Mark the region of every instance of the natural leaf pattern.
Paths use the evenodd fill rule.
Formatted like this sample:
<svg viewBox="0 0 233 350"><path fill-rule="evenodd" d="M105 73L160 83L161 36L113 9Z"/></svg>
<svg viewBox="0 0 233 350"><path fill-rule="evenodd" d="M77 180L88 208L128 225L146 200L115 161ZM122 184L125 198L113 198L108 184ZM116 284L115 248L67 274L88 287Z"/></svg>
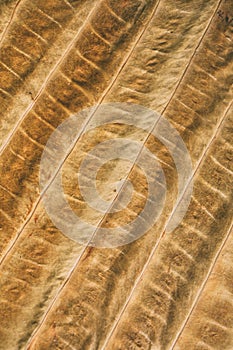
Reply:
<svg viewBox="0 0 233 350"><path fill-rule="evenodd" d="M166 1L162 0L39 0L8 0L0 3L0 101L1 105L0 126L1 147L0 188L1 203L0 212L1 251L0 270L0 349L177 349L232 349L232 208L233 162L232 127L233 123L232 88L233 13L231 0ZM134 128L113 124L85 133L85 127L91 120L85 120L83 132L67 159L62 160L62 179L67 200L74 211L84 219L101 227L109 227L130 221L136 217L145 203L147 194L146 180L140 168L135 165L129 170L127 164L118 159L102 168L97 177L100 192L107 198L112 198L113 189L111 183L127 176L134 186L133 197L127 208L119 213L97 213L85 203L77 186L76 177L80 164L90 150L103 140L130 135L157 156L163 168L167 183L166 203L160 219L145 235L135 242L113 249L104 249L82 246L68 239L54 226L44 209L39 188L39 171L40 159L47 141L53 130L71 115L95 104L118 101L140 104L161 113L179 131L192 157L194 189L190 206L182 222L174 232L166 235L165 228L176 209L177 176L173 161L165 146L154 137Z"/></svg>

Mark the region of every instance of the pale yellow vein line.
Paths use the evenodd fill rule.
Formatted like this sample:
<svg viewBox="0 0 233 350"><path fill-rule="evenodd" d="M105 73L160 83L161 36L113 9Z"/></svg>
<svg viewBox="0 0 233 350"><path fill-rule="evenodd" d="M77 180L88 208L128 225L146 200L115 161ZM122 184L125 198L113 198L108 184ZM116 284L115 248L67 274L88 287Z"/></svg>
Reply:
<svg viewBox="0 0 233 350"><path fill-rule="evenodd" d="M216 137L220 131L225 119L228 112L229 111L233 101L231 101L231 103L228 107L226 111L220 121L213 135L196 166L191 177L187 183L187 185L186 185L183 193L180 197L179 201L176 205L169 217L165 225L164 229L161 233L159 238L151 252L148 259L143 267L142 271L141 272L137 278L128 298L127 299L123 307L112 328L109 335L104 344L101 350L105 349L111 337L115 331L119 322L129 303L133 294L141 280L144 273L149 265L149 264L158 248L162 239L164 235L164 233L169 222L172 218L182 198L198 170L201 164L204 160L207 152L209 149L211 145L215 140Z"/></svg>
<svg viewBox="0 0 233 350"><path fill-rule="evenodd" d="M183 323L174 340L171 346L170 350L174 349L175 345L176 345L178 340L185 328L192 314L200 299L202 292L203 292L206 285L210 276L213 271L216 264L219 258L221 253L225 246L227 241L229 238L232 232L233 226L233 220L228 231L227 232L226 236L223 241L217 253L216 254L212 264L211 265L205 278L197 294L189 311Z"/></svg>
<svg viewBox="0 0 233 350"><path fill-rule="evenodd" d="M143 141L142 147L137 157L135 163L138 160L142 152L143 148L148 140L151 134L156 127L160 120L162 115L164 115L164 114L174 97L189 68L194 58L196 53L202 42L208 30L215 15L218 10L222 0L220 0L218 3L213 15L212 16L205 29L194 51L179 81L167 104L162 112L160 117L156 122L151 131L148 135L144 142ZM134 165L133 165L130 170L128 175L122 184L120 190L119 190L115 199L118 198L127 181L127 180L132 172ZM112 208L114 204L115 201L113 201L108 211L107 211L102 219L100 224L101 224L108 213ZM181 194L181 197L177 205L179 204L183 196ZM176 209L176 205L173 209L174 212ZM188 184L190 184L191 180L189 180ZM185 192L187 188L185 188L184 191ZM94 236L96 232L95 230L94 234Z"/></svg>
<svg viewBox="0 0 233 350"><path fill-rule="evenodd" d="M11 244L7 249L5 253L0 261L0 266L4 261L5 259L8 254L13 248L16 243L19 236L22 232L32 217L38 206L42 198L49 187L53 182L60 170L62 166L66 160L69 156L76 144L78 140L81 136L85 130L86 127L98 109L100 105L114 84L117 79L118 76L131 56L137 44L141 38L148 26L154 15L159 4L161 0L159 0L153 12L152 13L148 23L144 28L143 30L136 39L131 48L123 63L119 68L119 69L113 78L111 82L104 92L102 96L98 102L93 112L89 117L83 126L79 134L80 135L74 142L71 146L69 152L68 150L67 155L65 158L61 163L50 182L47 185L41 195L32 207L32 209L26 220L22 226L19 230L15 238ZM31 103L34 104L36 99ZM87 21L86 19L85 24Z"/></svg>
<svg viewBox="0 0 233 350"><path fill-rule="evenodd" d="M14 126L10 133L3 144L2 145L0 149L0 157L13 137L19 126L21 124L25 117L33 107L45 89L49 80L50 80L57 70L58 67L60 66L67 56L77 40L82 32L85 26L90 20L91 16L92 17L96 10L97 5L95 4L93 8L90 12L86 18L84 22L77 32L76 34L70 42L66 49L62 55L56 63L53 68L50 72L41 86L37 94L34 99L31 103L26 109L22 115Z"/></svg>
<svg viewBox="0 0 233 350"><path fill-rule="evenodd" d="M39 327L34 335L32 335L30 342L32 342L42 325L46 319L48 315L48 314L52 308L60 294L69 280L77 266L83 255L87 246L89 245L85 246L81 253L64 282L64 284L60 289L57 294L44 317ZM197 49L200 45L206 32L207 31L212 20L213 16L212 17L208 24L206 29L203 34L199 43L192 57L191 58L189 63L180 80L178 84L179 85L185 74L194 56ZM125 62L120 69L120 70L116 75L115 79L114 80L107 90L102 99L102 101L104 97L108 92L111 88L118 76L120 72L123 68L127 62L129 57L128 57L125 61ZM130 56L134 48L148 26L149 22L140 36L136 42L130 54L128 55ZM159 5L160 1L159 1L155 9L154 8L154 13L155 13ZM92 117L95 112L95 110L87 122L88 123ZM95 234L97 230L96 230L92 236L90 240L92 239ZM171 98L168 103L169 104L174 94L173 94ZM153 14L150 20L150 22L153 17L155 15ZM218 7L221 2L221 0L218 5ZM176 92L177 88L177 86L175 90ZM164 112L166 109L165 107Z"/></svg>
<svg viewBox="0 0 233 350"><path fill-rule="evenodd" d="M122 71L122 69L124 65L123 65L121 69ZM115 79L113 82L114 84ZM110 85L110 87L109 90L111 87ZM32 214L31 217L33 214L32 212ZM136 44L135 43L135 45L136 45ZM119 74L119 73L118 72L118 74ZM33 210L33 212L34 212L34 211ZM29 219L30 221L30 218Z"/></svg>
<svg viewBox="0 0 233 350"><path fill-rule="evenodd" d="M144 27L140 34L139 34L132 47L126 58L120 68L117 72L108 88L106 90L100 100L96 108L88 119L83 128L81 131L80 136L86 127L89 122L92 118L98 108L98 107L102 102L114 84L117 79L118 76L131 56L135 48L138 43L151 22L156 13L158 7L161 0L159 0L155 6L149 19L147 23ZM62 291L70 279L79 262L83 256L88 244L82 249L82 250L74 265L73 266L70 271L62 285L60 287L50 305L47 310L47 311L39 324L28 341L26 348L29 348L31 343L33 342L41 328L44 322L47 318L50 311L60 295ZM64 163L69 155L72 151L74 147L77 142L77 140L76 139L72 148L63 162ZM60 169L59 167L59 169L48 186L54 181L55 178ZM31 218L35 210L33 210L33 213L30 215L30 219ZM45 189L47 190L48 187Z"/></svg>
<svg viewBox="0 0 233 350"><path fill-rule="evenodd" d="M46 86L48 81L57 69L61 63L62 63L66 56L72 48L86 24L90 20L91 16L95 13L96 9L97 6L94 6L92 10L89 14L85 20L83 24L75 36L71 41L61 58L58 61L43 84L34 100L28 107L20 119L15 126L11 134L8 138L5 144L1 150L0 148L0 155L4 150L7 145L12 137L13 137L15 132L20 127L22 120L23 122L24 117L32 108L40 96L43 90ZM14 247L18 239L18 238L25 228L36 210L40 202L43 195L42 193L40 198L36 201L32 207L31 211L22 226L17 233L15 238L7 248L3 254L0 260L0 265L2 265L10 252ZM52 182L53 182L54 178L53 178L48 186L45 190L45 192ZM61 169L59 168L58 172ZM56 172L55 177L57 174Z"/></svg>
<svg viewBox="0 0 233 350"><path fill-rule="evenodd" d="M169 222L174 215L175 211L183 197L183 196L191 182L208 149L208 148L213 141L218 131L221 126L226 115L231 106L232 102L231 103L227 110L224 114L223 118L221 119L214 136L210 140L199 161L196 168L184 189L183 193L180 197L178 202L174 208L165 226L164 230L161 234L153 249L152 250L150 255L139 276L138 276L129 296L126 301L119 315L115 321L111 330L105 341L104 346L103 344L102 350L105 349L119 322L124 312L128 305L133 294L136 289L138 284L140 281L142 276L149 264L151 260L161 241L167 226ZM187 72L196 54L196 53L209 29L214 17L219 9L222 0L220 0L217 5L212 16L205 29L196 48L183 73L176 87L167 104L162 113L162 115L164 114L170 104ZM154 127L154 129L159 121L159 118ZM125 185L123 183L122 187ZM140 152L139 155L140 157Z"/></svg>
<svg viewBox="0 0 233 350"><path fill-rule="evenodd" d="M22 0L18 0L16 3L16 4L13 10L9 20L3 32L2 33L0 40L0 45L1 45L6 36L10 26L17 11L19 7L20 3L21 1L22 3Z"/></svg>

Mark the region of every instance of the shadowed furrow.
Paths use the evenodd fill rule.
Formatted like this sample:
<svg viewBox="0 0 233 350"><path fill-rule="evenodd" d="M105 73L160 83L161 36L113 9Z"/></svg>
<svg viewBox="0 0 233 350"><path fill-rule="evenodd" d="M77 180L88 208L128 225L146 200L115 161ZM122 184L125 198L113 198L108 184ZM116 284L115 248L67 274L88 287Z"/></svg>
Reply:
<svg viewBox="0 0 233 350"><path fill-rule="evenodd" d="M41 87L53 70L56 63L65 55L67 46L83 23L83 18L88 15L89 11L94 8L97 2L86 0L84 2L78 1L73 8L68 1L63 0L49 1L20 1L14 14L14 17L7 30L4 34L0 43L0 92L1 114L0 120L1 126L0 132L1 146L1 151L6 145L9 139L14 134L15 128L21 120L24 110L30 108L37 96Z"/></svg>
<svg viewBox="0 0 233 350"><path fill-rule="evenodd" d="M64 62L61 69L49 83L47 90L43 93L14 136L2 155L2 163L6 156L9 161L4 167L8 168L13 163L12 171L15 171L15 182L11 184L12 192L7 187L1 186L3 197L3 203L5 210L1 213L4 220L2 224L8 225L8 228L1 229L5 232L12 233L4 214L10 209L13 204L7 196L16 191L16 197L19 197L18 204L15 197L14 205L12 209L17 207L21 208L11 225L14 231L11 237L6 235L2 247L7 246L7 242L24 230L23 236L15 247L17 251L22 243L22 253L15 260L22 259L22 264L17 262L18 269L14 273L12 270L12 276L21 276L21 269L37 274L36 280L31 280L31 284L36 284L34 292L28 294L26 299L20 299L23 305L31 303L31 309L35 311L30 315L25 308L24 313L27 324L22 324L19 317L14 317L15 327L22 330L18 332L20 339L4 334L4 344L8 344L8 348L14 347L16 343L20 346L24 343L43 312L43 304L47 305L58 286L73 265L80 248L74 246L73 242L67 243L67 249L72 253L69 259L65 250L55 255L54 249L40 248L37 256L46 256L44 265L40 265L34 255L28 256L30 249L34 250L31 245L36 246L33 238L36 232L44 233L40 238L45 246L49 246L47 233L47 229L38 230L34 231L34 225L41 225L41 218L44 218L44 214L40 215L35 214L29 225L29 231L25 228L24 219L33 209L33 203L38 194L38 173L38 167L41 153L46 140L52 132L54 125L57 126L63 120L68 117L72 108L81 108L83 102L89 104L84 98L81 85L77 86L69 80L62 71L67 67ZM109 54L106 58L106 52L101 52L100 45L104 48L105 43L91 28L98 25L98 16L92 18L91 27L89 23L84 31L86 40L85 46L80 42L75 43L73 50L78 52L76 59L82 58L83 62L87 62L89 69L95 68L100 75L101 85L98 93L95 98L99 98L103 92L103 88L107 87L116 67L122 59L117 54L117 50L126 46L129 53L132 45L128 43L136 34L147 18L151 4L145 10L132 13L131 21L122 32L122 22L116 17L116 21L120 26L113 26L112 44L117 45L116 49L112 52L111 46L106 46ZM90 53L94 50L100 50L98 62L92 63ZM47 288L48 278L57 274L57 282L54 281L52 288ZM12 259L11 248L15 246L12 240L12 245L5 251L8 255L8 261ZM51 232L54 241L54 233L59 239L60 233L54 227ZM106 63L104 73L107 77L106 81L101 68L102 61ZM56 261L56 270L61 271L58 275L52 266L52 261ZM24 247L24 243L30 236L28 249ZM88 96L91 94L91 89L97 89L89 84ZM54 260L48 257L49 252L53 252ZM12 319L7 319L3 326L4 330L7 322L12 322ZM93 37L98 41L98 46L94 45ZM23 329L27 329L25 335L21 337ZM128 35L129 26L134 26ZM137 21L137 15L141 17L141 22ZM51 225L49 220L45 218L47 225ZM19 198L24 198L25 206ZM2 267L5 271L6 260ZM114 15L109 10L109 17ZM56 88L55 98L49 93L54 94ZM43 300L39 305L37 300ZM35 321L30 321L31 315ZM129 10L131 7L130 2L128 2ZM70 62L68 55L67 66ZM41 206L37 209L41 213ZM84 74L81 69L80 76ZM68 98L72 93L72 99ZM79 94L74 97L78 90ZM38 286L38 279L41 281ZM61 246L66 244L62 242ZM37 289L40 284L40 290Z"/></svg>
<svg viewBox="0 0 233 350"><path fill-rule="evenodd" d="M0 162L2 166L0 171L2 176L1 182L2 210L5 213L9 211L9 215L12 219L11 225L14 227L14 234L7 223L8 228L2 226L2 230L9 233L1 242L2 249L6 248L10 240L16 236L18 231L31 211L39 197L38 180L38 168L41 155L46 142L52 131L52 129L46 123L57 126L65 119L75 112L77 112L84 108L101 99L103 93L112 79L113 72L123 59L117 53L124 45L128 45L130 38L135 35L140 26L138 22L133 26L136 19L134 14L129 25L133 27L130 33L128 26L121 30L122 24L117 18L116 21L120 26L112 28L113 36L111 46L108 45L94 33L89 23L84 28L77 40L66 61L61 68L52 79L48 82L47 87L38 100L32 110L30 110L2 155ZM92 68L91 59L95 56L99 56L99 60L97 63L101 66L101 62L105 62L105 73L108 79L105 79L101 70L96 69L96 73L92 78L96 84L83 88L77 83L72 81L60 70L65 70L66 66L70 67L70 56L78 65L81 59L84 65L87 60L91 62L84 67L91 73ZM9 183L7 175L8 168L15 174L13 182ZM87 71L82 69L82 66L78 66L76 75L82 76ZM97 23L102 20L98 15L92 18L92 23ZM141 20L148 14L151 4L149 3L147 11L143 12ZM9 193L15 193L16 197L13 202ZM116 44L122 38L114 51L112 51L112 46ZM72 56L75 51L81 51L82 58L79 54ZM14 209L17 213L17 219L13 213ZM99 85L97 80L96 74L98 75ZM108 16L112 18L110 11ZM100 7L104 6L104 2ZM129 33L128 37L125 33ZM2 215L4 219L4 213Z"/></svg>
<svg viewBox="0 0 233 350"><path fill-rule="evenodd" d="M223 349L230 350L233 346L233 336L232 332L233 326L233 298L232 281L233 277L232 270L232 250L233 248L232 231L231 231L228 238L224 243L222 250L208 279L193 311L188 320L188 321L173 348L177 350L181 350L189 348L198 350L213 349Z"/></svg>
<svg viewBox="0 0 233 350"><path fill-rule="evenodd" d="M88 282L88 280L83 286L84 281L79 280L80 276L80 271L82 271L81 275L83 275L83 273L86 277L88 273L87 271L83 272L82 267L82 262L81 265L79 269L77 269L73 276L72 281L69 285L68 283L69 288L66 288L63 292L68 294L62 294L58 301L58 309L62 308L63 309L65 308L64 313L68 312L68 310L66 312L66 306L61 306L60 301L60 299L62 304L64 300L64 299L68 299L67 304L65 305L69 304L71 309L73 304L74 306L77 302L77 299L81 298L82 298L82 295L86 295L85 289L86 287L88 291L90 287L94 295L96 295L92 285L91 283L91 287ZM83 332L76 334L74 334L72 329L70 330L71 332L72 343L74 347L80 346L80 348L83 346L87 346L85 342L88 341L87 345L88 343L89 345L91 341L90 336L91 338L91 333L93 333L93 328L92 328L89 333ZM116 309L118 304L119 306L120 300L124 300L125 296L129 291L129 289L127 293L125 292L121 294L119 290L116 286L116 291L113 291L113 295L116 297L112 297L114 302L110 303L111 309L115 307L116 307ZM98 347L99 341L100 340L96 339L98 332L100 332L99 336L101 340L102 338L103 340L103 330L106 326L106 323L110 324L112 322L106 322L105 324L99 325L96 319L96 326L98 327L94 333L93 338L94 336L93 340L95 345L94 346ZM67 298L67 295L73 295L72 288L72 283L76 285L82 285L83 287L80 292L76 299L71 301L71 300ZM90 260L91 262L92 260L94 265L99 266L99 264L98 260L96 261L96 254L97 256L98 258L98 249L95 255L93 249L92 252L89 259L88 258L89 264L87 267L88 271L92 265L92 263L90 264ZM105 271L109 271L111 268L111 266L115 266L116 262L115 260L119 254L119 252L116 252L111 259L113 259L110 266L103 266L104 270ZM102 313L100 317L99 312L95 311L98 312L90 315L88 314L89 316L94 318L94 319L87 321L90 325L91 325L95 324L95 317L104 319L104 317ZM93 307L97 308L96 301L96 300L100 300L104 299L102 293L101 296L97 297L97 296L92 298L90 302L96 306ZM120 288L123 284L125 289L127 284L125 278L126 278L125 274L124 276L119 275L121 276L118 278L122 278L121 282L118 282ZM47 346L49 345L52 340L48 340L46 336L44 343L39 341L40 347ZM66 332L67 335L67 333L69 328L65 327L65 333L63 333L63 328L64 324L62 324L63 326L60 326L62 334L60 338L64 338ZM222 100L223 105L226 105L228 99L229 102L230 94L226 93L225 97L226 98ZM106 304L104 304L100 303L99 308L101 308L106 314ZM137 242L138 243L132 246L132 251L134 252L134 256L136 250L139 243ZM133 265L129 264L129 270L128 270L131 276L132 276L132 270L135 270L132 266ZM112 256L112 253L108 252L107 251L106 255L103 253L101 253L101 257L104 254L106 260L106 256ZM56 324L57 321L59 325L61 321L60 317L59 316L59 320L53 320L52 324ZM151 237L146 243L149 246L147 247L151 246ZM58 332L55 332L53 340L56 341ZM140 264L136 264L137 268L134 274L137 274ZM154 241L156 238L154 237L156 231L153 231L153 237ZM145 252L144 255L142 253L143 258L141 257L142 261L143 260L146 254ZM73 315L71 310L72 319L73 316L75 320L76 319L74 313ZM148 248L144 247L143 251L146 252ZM213 113L213 109L211 109L209 113ZM115 310L114 308L113 315L117 312ZM201 149L202 151L204 146L206 145L202 145ZM129 256L129 252L127 248L126 251ZM98 296L100 291L96 290ZM109 289L104 289L105 293ZM119 300L117 304L116 299L117 298ZM109 317L107 313L108 321L111 315ZM184 88L184 86L182 83L182 88ZM205 100L204 99L203 104L205 104ZM130 281L128 284L130 288ZM107 279L109 282L110 283L110 279ZM159 227L162 227L161 223ZM124 266L124 272L125 270L125 264ZM115 280L118 277L114 277ZM213 98L213 103L215 103L214 100ZM204 130L204 126L202 125L202 126ZM141 244L141 250L142 248L143 244L142 246ZM93 272L92 276L95 274ZM189 259L191 258L188 255ZM103 263L101 263L102 267ZM46 318L46 322L47 324L47 320ZM69 341L68 339L68 343L70 343ZM218 25L218 23L215 24ZM56 312L53 313L56 314ZM213 126L214 128L214 123ZM134 263L135 265L135 260ZM145 244L145 240L144 243ZM114 257L115 254L115 258Z"/></svg>
<svg viewBox="0 0 233 350"><path fill-rule="evenodd" d="M231 142L232 126L232 27L230 19L231 1L204 0L190 1L185 0L165 1L106 0L98 1L56 0L56 6L52 6L50 0L29 2L25 0L19 6L5 33L2 44L3 54L0 66L2 94L13 103L3 114L5 126L0 129L5 138L0 159L0 188L1 198L0 221L1 238L0 331L0 349L145 349L165 349L192 346L197 342L200 350L213 346L211 334L218 334L217 350L223 336L227 347L230 343L224 318L217 325L212 313L212 306L207 306L208 320L203 315L200 328L195 320L191 329L189 319L199 320L196 315L205 284L204 299L209 298L208 278L227 238L231 224L232 200L232 149ZM149 107L163 115L179 132L187 146L193 162L194 189L190 206L183 221L174 232L165 235L165 230L173 215L180 207L175 206L178 187L175 165L167 148L153 136L133 126L110 124L85 132L94 121L96 110L80 123L80 134L74 147L59 164L66 198L74 212L85 221L95 225L94 235L98 235L103 227L110 228L130 222L139 215L148 198L148 183L142 169L134 163L130 165L127 161L118 159L106 163L97 173L96 186L104 199L112 201L111 208L121 208L121 200L114 184L123 180L119 195L125 196L128 179L134 187L128 207L116 213L96 211L85 202L77 182L80 165L92 149L105 140L117 138L136 140L152 152L162 166L166 179L166 199L163 212L154 226L137 241L115 249L101 249L79 245L65 237L52 223L42 204L39 189L39 173L40 159L46 143L54 129L73 114L94 104L117 101L130 102ZM54 169L47 182L49 189L59 169ZM85 179L87 186L92 181L88 172ZM158 180L158 197L162 187ZM31 58L35 65L29 68Z"/></svg>

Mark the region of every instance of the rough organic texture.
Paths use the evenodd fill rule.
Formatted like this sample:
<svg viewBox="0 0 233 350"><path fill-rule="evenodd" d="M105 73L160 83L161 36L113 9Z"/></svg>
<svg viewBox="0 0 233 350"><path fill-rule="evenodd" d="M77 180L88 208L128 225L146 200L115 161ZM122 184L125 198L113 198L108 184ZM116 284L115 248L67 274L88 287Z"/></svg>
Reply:
<svg viewBox="0 0 233 350"><path fill-rule="evenodd" d="M232 140L233 118L233 34L233 11L232 0L3 0L0 4L0 244L0 350L28 349L33 350L61 349L92 350L107 349L189 350L233 349L233 298L232 279L233 250L232 225L233 199L233 147ZM162 213L157 222L140 238L129 244L113 248L101 248L82 245L69 239L53 224L44 207L42 199L47 189L42 194L39 187L40 160L47 141L54 130L72 115L94 105L110 102L130 102L150 108L165 117L180 134L190 154L193 166L192 180L194 184L190 205L181 223L172 233L166 233L166 227L177 210L176 198L178 189L176 168L167 148L153 135L135 127L113 123L85 132L95 115L84 120L80 136L68 156L61 163L63 186L66 198L74 212L84 220L97 226L96 233L102 227L110 228L128 223L136 218L146 203L148 192L147 180L141 168L134 163L130 168L126 160L118 159L107 162L97 173L97 188L103 197L116 205L118 193L113 184L125 178L133 184L133 194L127 208L117 213L97 212L86 203L79 189L76 175L88 153L102 141L117 138L130 138L139 142L158 158L166 178L166 199ZM49 188L58 170L54 168L47 184ZM119 191L124 192L126 180Z"/></svg>

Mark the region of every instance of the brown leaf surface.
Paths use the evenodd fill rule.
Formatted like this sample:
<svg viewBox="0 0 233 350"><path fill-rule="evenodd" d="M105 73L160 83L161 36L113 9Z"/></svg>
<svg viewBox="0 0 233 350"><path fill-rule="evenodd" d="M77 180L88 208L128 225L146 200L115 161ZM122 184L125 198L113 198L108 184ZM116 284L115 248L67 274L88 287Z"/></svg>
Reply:
<svg viewBox="0 0 233 350"><path fill-rule="evenodd" d="M1 105L0 124L0 230L1 234L0 247L0 350L43 349L193 349L232 349L232 212L233 158L232 129L233 122L232 91L233 14L231 1L203 0L192 1L182 0L167 1L163 0L41 0L7 1L0 2L0 101ZM132 102L152 109L163 115L179 132L187 147L192 160L194 189L188 211L179 226L171 233L165 233L167 225L176 212L177 176L173 160L166 147L152 135L136 128L114 124L84 132L94 118L84 120L84 128L67 158L61 160L62 178L66 198L74 212L83 219L97 226L95 234L103 227L112 227L130 222L138 216L147 199L147 181L141 169L135 164L129 168L127 162L117 159L103 166L97 176L97 186L103 197L117 203L113 182L126 178L133 184L133 195L127 208L117 213L97 212L85 203L78 187L76 176L81 163L91 149L104 140L130 137L149 149L159 160L166 178L167 190L164 209L158 221L145 235L130 244L114 248L98 248L81 245L69 239L55 227L44 208L42 198L47 192L40 193L39 184L40 159L48 139L56 127L73 114L93 105L108 102ZM47 184L49 188L59 172L55 169Z"/></svg>

